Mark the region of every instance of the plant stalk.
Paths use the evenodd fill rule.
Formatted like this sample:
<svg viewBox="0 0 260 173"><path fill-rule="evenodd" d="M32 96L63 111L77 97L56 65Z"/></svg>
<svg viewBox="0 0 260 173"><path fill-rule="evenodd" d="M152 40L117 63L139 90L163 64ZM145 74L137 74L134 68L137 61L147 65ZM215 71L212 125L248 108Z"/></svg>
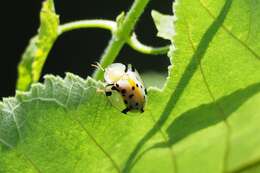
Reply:
<svg viewBox="0 0 260 173"><path fill-rule="evenodd" d="M135 0L129 11L126 15L122 22L118 24L118 28L117 29L113 34L112 38L109 43L108 47L105 50L102 56L101 55L100 63L103 68L106 68L109 64L113 63L123 46L128 40L129 37L136 23L146 7L150 0ZM100 69L98 69L94 72L93 77L98 80L101 80L103 75L103 71Z"/></svg>

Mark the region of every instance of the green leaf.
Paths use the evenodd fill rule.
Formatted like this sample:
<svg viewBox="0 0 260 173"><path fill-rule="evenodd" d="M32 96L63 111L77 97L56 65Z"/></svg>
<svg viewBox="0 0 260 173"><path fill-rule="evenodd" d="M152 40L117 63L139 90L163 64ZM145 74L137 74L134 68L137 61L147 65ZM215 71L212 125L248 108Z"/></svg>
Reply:
<svg viewBox="0 0 260 173"><path fill-rule="evenodd" d="M142 79L144 82L147 88L148 87L153 87L162 88L166 80L167 74L165 73L161 73L150 71L146 71L148 72L145 72L141 74L142 78Z"/></svg>
<svg viewBox="0 0 260 173"><path fill-rule="evenodd" d="M40 15L40 27L36 36L32 38L29 45L26 49L19 64L18 69L18 74L17 89L23 91L28 90L31 84L37 82L39 80L43 66L45 62L49 52L52 47L54 42L58 36L59 17L55 14L54 4L53 0L47 0L43 2L42 9Z"/></svg>
<svg viewBox="0 0 260 173"><path fill-rule="evenodd" d="M0 172L85 172L129 172L140 173L147 172L156 173L161 172L190 173L259 172L260 158L260 138L258 134L260 127L260 62L259 57L260 51L260 7L258 1L230 0L207 1L179 0L174 8L177 19L175 23L176 35L172 41L177 49L171 52L170 59L173 65L169 69L169 75L167 81L162 90L154 88L149 88L148 93L149 98L145 113L124 115L114 108L104 94L97 92L97 88L102 88L102 84L91 79L84 80L71 74L67 75L65 79L51 76L47 76L44 84L34 84L29 92L17 93L16 97L4 99L0 107Z"/></svg>
<svg viewBox="0 0 260 173"><path fill-rule="evenodd" d="M174 16L170 15L166 15L159 12L155 10L152 10L151 14L154 21L156 27L158 31L157 36L168 40L172 40L173 36L175 35L174 22Z"/></svg>

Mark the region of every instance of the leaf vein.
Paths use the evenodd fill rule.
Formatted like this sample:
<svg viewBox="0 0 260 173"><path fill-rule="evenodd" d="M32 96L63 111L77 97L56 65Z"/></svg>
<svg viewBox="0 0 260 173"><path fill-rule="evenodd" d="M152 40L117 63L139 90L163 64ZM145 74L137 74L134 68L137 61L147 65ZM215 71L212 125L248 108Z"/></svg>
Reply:
<svg viewBox="0 0 260 173"><path fill-rule="evenodd" d="M257 160L254 160L245 164L244 164L232 171L229 172L232 173L240 173L246 170L250 170L249 169L254 167L255 166L260 165L260 160L259 159L255 159Z"/></svg>
<svg viewBox="0 0 260 173"><path fill-rule="evenodd" d="M217 103L216 99L211 89L210 88L209 83L207 81L204 71L202 67L201 61L200 61L197 59L199 66L200 73L201 75L206 88L212 100L220 114L224 119L223 119L227 129L226 142L226 146L223 163L223 172L225 173L227 169L227 163L230 147L230 138L231 130L230 126L225 117L226 117L224 111L221 106ZM187 26L188 38L190 44L192 48L193 52L197 51L196 50L194 42L193 42L190 30L190 27L186 20L185 21Z"/></svg>
<svg viewBox="0 0 260 173"><path fill-rule="evenodd" d="M75 82L73 82L68 90L69 90L68 93L68 95L65 102L65 103L66 108L68 104L71 96L72 90L72 89L74 86Z"/></svg>
<svg viewBox="0 0 260 173"><path fill-rule="evenodd" d="M248 31L247 34L246 39L243 41L247 42L250 36L251 31L252 19L252 3L250 3L249 17ZM251 0L250 2L252 2Z"/></svg>
<svg viewBox="0 0 260 173"><path fill-rule="evenodd" d="M169 150L169 153L172 159L174 173L175 173L179 172L177 170L177 165L175 157L175 151L174 153L173 149L169 143L165 134L159 126L159 131L162 137L165 142L166 145ZM151 114L149 114L151 118L155 125L156 121L153 116L151 111Z"/></svg>
<svg viewBox="0 0 260 173"><path fill-rule="evenodd" d="M10 148L13 148L13 146L4 140L5 139L0 138L0 142L4 145Z"/></svg>
<svg viewBox="0 0 260 173"><path fill-rule="evenodd" d="M39 168L27 155L23 154L22 154L24 157L32 166L38 173L42 173L42 172Z"/></svg>
<svg viewBox="0 0 260 173"><path fill-rule="evenodd" d="M70 118L75 121L79 124L79 125L85 132L95 144L104 154L110 161L115 169L118 173L121 173L121 171L118 165L108 152L102 147L94 137L85 127L80 121L75 118L72 119L70 116Z"/></svg>
<svg viewBox="0 0 260 173"><path fill-rule="evenodd" d="M225 31L227 31L225 32L229 34L227 35L229 35L234 39L237 41L249 51L256 59L260 60L260 56L249 46L243 41L240 39L234 34L223 24L222 23L221 28ZM209 15L211 17L215 20L216 20L216 18L213 14L205 4L202 0L199 0L199 1L201 5L206 11Z"/></svg>
<svg viewBox="0 0 260 173"><path fill-rule="evenodd" d="M20 140L21 138L21 133L18 122L15 115L14 111L16 108L16 107L12 109L12 104L11 106L9 101L7 101L8 109L10 110L3 110L11 114L12 117L15 123Z"/></svg>

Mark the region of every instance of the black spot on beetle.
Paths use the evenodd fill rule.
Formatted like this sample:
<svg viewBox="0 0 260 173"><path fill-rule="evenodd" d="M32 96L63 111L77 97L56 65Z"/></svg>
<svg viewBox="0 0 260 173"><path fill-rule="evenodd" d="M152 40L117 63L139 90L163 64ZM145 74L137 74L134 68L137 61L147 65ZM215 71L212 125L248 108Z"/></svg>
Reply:
<svg viewBox="0 0 260 173"><path fill-rule="evenodd" d="M124 103L127 104L128 104L127 100L124 100Z"/></svg>
<svg viewBox="0 0 260 173"><path fill-rule="evenodd" d="M144 86L140 85L141 88L144 88L142 87Z"/></svg>
<svg viewBox="0 0 260 173"><path fill-rule="evenodd" d="M119 87L119 84L116 84L116 87Z"/></svg>
<svg viewBox="0 0 260 173"><path fill-rule="evenodd" d="M121 91L122 94L125 94L126 92L125 88L124 90L123 88Z"/></svg>
<svg viewBox="0 0 260 173"><path fill-rule="evenodd" d="M136 87L139 87L138 83L137 85L136 83Z"/></svg>
<svg viewBox="0 0 260 173"><path fill-rule="evenodd" d="M135 90L135 87L133 85L132 90Z"/></svg>
<svg viewBox="0 0 260 173"><path fill-rule="evenodd" d="M129 95L130 100L134 95L135 94L130 94L132 95Z"/></svg>

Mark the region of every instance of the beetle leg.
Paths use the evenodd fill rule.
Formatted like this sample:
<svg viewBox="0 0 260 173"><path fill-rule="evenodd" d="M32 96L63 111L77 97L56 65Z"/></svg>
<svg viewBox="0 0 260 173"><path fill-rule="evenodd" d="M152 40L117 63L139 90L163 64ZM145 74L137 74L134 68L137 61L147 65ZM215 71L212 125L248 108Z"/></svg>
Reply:
<svg viewBox="0 0 260 173"><path fill-rule="evenodd" d="M119 92L119 89L114 86L112 86L111 90L115 90Z"/></svg>
<svg viewBox="0 0 260 173"><path fill-rule="evenodd" d="M111 96L112 94L111 89L107 87L113 86L113 84L107 84L105 87L105 95L107 96Z"/></svg>
<svg viewBox="0 0 260 173"><path fill-rule="evenodd" d="M125 65L125 74L128 70L128 65L123 64Z"/></svg>
<svg viewBox="0 0 260 173"><path fill-rule="evenodd" d="M106 84L105 88L106 86L106 88L114 85L115 84Z"/></svg>
<svg viewBox="0 0 260 173"><path fill-rule="evenodd" d="M132 72L135 72L135 69L132 65L131 68Z"/></svg>
<svg viewBox="0 0 260 173"><path fill-rule="evenodd" d="M146 96L147 94L148 93L146 87L145 90L144 89Z"/></svg>
<svg viewBox="0 0 260 173"><path fill-rule="evenodd" d="M130 109L128 107L121 111L122 113L127 114L128 111L129 113Z"/></svg>
<svg viewBox="0 0 260 173"><path fill-rule="evenodd" d="M106 96L111 96L112 94L112 92L110 91L105 91Z"/></svg>

